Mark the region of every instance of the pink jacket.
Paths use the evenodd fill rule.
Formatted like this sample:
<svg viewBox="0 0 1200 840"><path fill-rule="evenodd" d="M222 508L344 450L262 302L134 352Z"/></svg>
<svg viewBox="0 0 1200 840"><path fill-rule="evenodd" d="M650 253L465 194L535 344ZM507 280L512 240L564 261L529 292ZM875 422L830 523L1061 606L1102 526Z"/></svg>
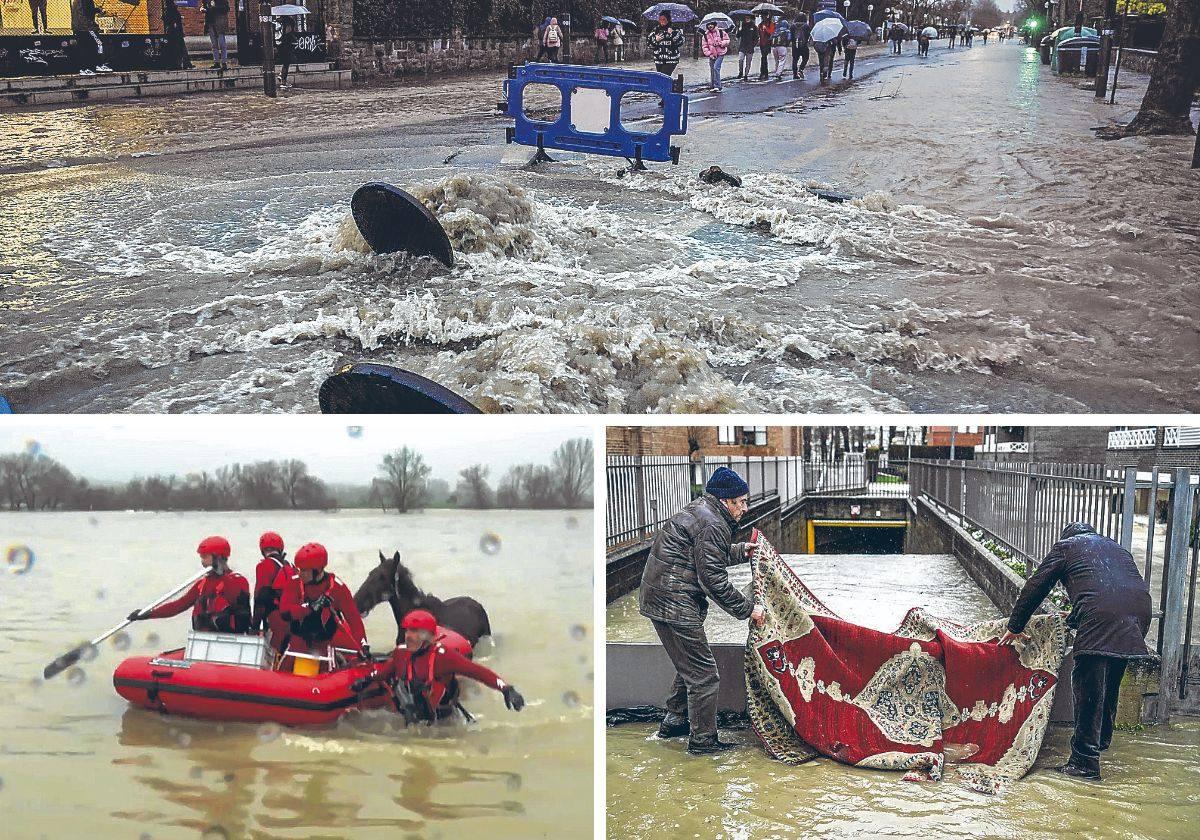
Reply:
<svg viewBox="0 0 1200 840"><path fill-rule="evenodd" d="M727 54L729 43L729 35L721 29L717 28L710 32L705 31L702 47L702 51L705 56L709 58L716 58Z"/></svg>

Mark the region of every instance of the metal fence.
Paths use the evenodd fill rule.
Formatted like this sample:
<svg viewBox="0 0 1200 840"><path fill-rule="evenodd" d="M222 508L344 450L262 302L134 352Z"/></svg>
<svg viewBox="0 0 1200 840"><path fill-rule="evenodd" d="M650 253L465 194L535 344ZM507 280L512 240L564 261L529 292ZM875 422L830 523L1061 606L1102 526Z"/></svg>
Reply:
<svg viewBox="0 0 1200 840"><path fill-rule="evenodd" d="M860 453L849 453L837 460L813 461L794 456L707 456L695 463L687 456L609 456L606 469L607 500L606 545L611 547L650 538L662 524L701 492L704 485L718 467L729 467L748 483L751 504L775 495L785 510L806 496L833 495L867 495L875 497L905 497L909 493L906 484L907 462L901 461L890 464L877 458L866 458Z"/></svg>
<svg viewBox="0 0 1200 840"><path fill-rule="evenodd" d="M1100 465L915 460L909 465L911 499L925 497L1010 550L1030 571L1042 560L1067 524L1080 521L1092 524L1097 531L1121 543L1134 557L1151 591L1154 618L1149 635L1163 659L1162 684L1164 693L1182 699L1200 686L1200 674L1189 672L1189 651L1198 622L1195 616L1200 565L1200 526L1200 472L1182 468L1110 468Z"/></svg>

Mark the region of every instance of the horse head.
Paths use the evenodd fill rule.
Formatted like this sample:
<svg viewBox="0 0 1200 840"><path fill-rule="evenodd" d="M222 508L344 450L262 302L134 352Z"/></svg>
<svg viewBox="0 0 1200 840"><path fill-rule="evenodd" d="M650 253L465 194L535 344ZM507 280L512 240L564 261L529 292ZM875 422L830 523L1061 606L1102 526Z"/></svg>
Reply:
<svg viewBox="0 0 1200 840"><path fill-rule="evenodd" d="M378 565L368 573L367 578L355 593L355 602L361 614L365 616L371 609L385 601L389 602L397 613L405 613L422 605L425 599L425 593L415 586L411 572L403 563L399 551L395 552L392 557L386 557L380 550Z"/></svg>

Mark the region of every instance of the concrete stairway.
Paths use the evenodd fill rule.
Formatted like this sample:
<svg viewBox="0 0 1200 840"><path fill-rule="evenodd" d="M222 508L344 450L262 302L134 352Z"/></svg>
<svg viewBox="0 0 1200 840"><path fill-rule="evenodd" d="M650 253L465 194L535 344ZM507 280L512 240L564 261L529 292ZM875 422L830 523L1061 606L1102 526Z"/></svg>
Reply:
<svg viewBox="0 0 1200 840"><path fill-rule="evenodd" d="M182 71L129 71L83 76L74 75L38 76L0 79L0 110L19 108L106 101L154 96L171 96L193 93L262 87L262 70L259 66L230 67L226 70L198 69ZM298 64L289 71L289 82L298 88L346 88L351 86L351 71L334 69L332 62Z"/></svg>

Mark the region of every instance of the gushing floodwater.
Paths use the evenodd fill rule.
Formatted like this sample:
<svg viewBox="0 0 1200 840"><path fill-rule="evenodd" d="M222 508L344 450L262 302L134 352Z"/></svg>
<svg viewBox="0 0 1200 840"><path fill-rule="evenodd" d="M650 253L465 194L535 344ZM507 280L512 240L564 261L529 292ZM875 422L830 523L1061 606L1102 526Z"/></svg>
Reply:
<svg viewBox="0 0 1200 840"><path fill-rule="evenodd" d="M345 361L379 360L423 372L492 411L936 410L1196 408L1200 377L1196 259L1200 202L1181 141L1160 137L1099 144L1088 129L1118 115L1066 80L1049 76L1032 53L1009 44L942 56L925 63L879 57L877 73L835 93L796 89L798 99L741 113L693 117L682 165L619 178L615 161L572 157L535 171L521 168L529 150L501 145L503 122L487 114L499 88L486 78L431 87L309 94L272 105L240 95L160 105L107 106L102 120L63 110L22 114L5 151L6 234L0 242L4 320L0 388L20 410L313 411L320 381ZM368 253L349 220L348 196L369 180L389 180L422 195L447 228L461 260L455 269ZM700 183L694 173L713 162L744 176L741 190ZM823 202L805 189L818 184L859 196L845 205ZM1139 162L1103 179L1115 158ZM58 115L88 142L65 139ZM160 114L178 109L178 128ZM1126 111L1138 94L1122 90Z"/></svg>
<svg viewBox="0 0 1200 840"><path fill-rule="evenodd" d="M608 838L659 836L738 839L808 836L843 838L907 837L976 838L1029 838L1039 840L1072 836L1129 840L1191 837L1200 811L1200 721L1185 719L1172 725L1118 733L1103 760L1104 785L1069 780L1049 771L1069 754L1070 728L1050 727L1032 772L998 796L979 795L953 783L926 784L902 781L899 774L854 768L821 758L792 768L768 759L750 732L722 732L721 738L745 744L714 757L694 758L684 753L685 739L659 741L651 724L628 724L606 729L607 802ZM952 557L936 555L797 555L784 558L813 592L842 618L885 631L894 630L909 607L922 605L931 613L961 622L995 618L999 614ZM626 596L608 607L607 638L612 641L652 641L655 632ZM747 627L712 608L706 627L710 640L744 644ZM747 565L730 569L738 586L749 581Z"/></svg>
<svg viewBox="0 0 1200 840"><path fill-rule="evenodd" d="M0 534L31 549L37 559L19 575L0 570L0 683L7 697L4 732L0 734L0 801L7 837L268 837L459 838L592 837L592 563L590 515L576 512L435 511L402 516L361 511L337 513L0 513ZM334 727L304 729L183 719L130 708L114 692L110 675L122 658L181 646L188 626L187 616L136 624L50 683L41 681L41 668L57 655L108 627L192 573L198 536L220 531L232 540L234 569L250 573L259 532L276 528L291 545L317 539L330 548L331 568L354 587L377 562L377 551L400 551L419 585L440 596L473 594L488 610L496 638L481 643L480 660L520 688L529 703L520 714L507 711L498 693L469 685L465 702L477 724L405 731L392 712L352 713ZM391 648L397 628L385 605L367 617L368 638L377 652ZM491 535L496 549L485 551L480 540Z"/></svg>

